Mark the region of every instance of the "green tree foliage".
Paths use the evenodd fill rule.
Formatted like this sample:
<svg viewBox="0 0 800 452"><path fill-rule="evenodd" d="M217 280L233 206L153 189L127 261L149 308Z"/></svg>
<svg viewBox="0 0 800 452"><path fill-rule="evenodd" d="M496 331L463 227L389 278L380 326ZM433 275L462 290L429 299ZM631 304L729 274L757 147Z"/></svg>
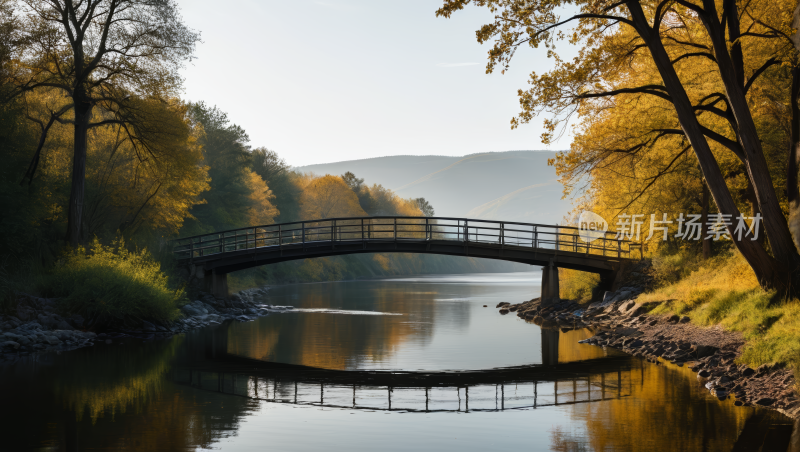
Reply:
<svg viewBox="0 0 800 452"><path fill-rule="evenodd" d="M202 147L204 163L209 167L210 189L204 196L205 203L194 206L191 212L193 218L188 221L180 234L191 235L250 226L256 211L269 211L273 214L268 218L261 214L257 216L259 224L269 224L277 212L271 204L267 205L263 201L270 201L274 197L258 172L251 169L253 160L248 143L250 138L240 126L230 123L226 114L215 107L211 108L201 102L191 106L190 110L192 118L200 136L199 142ZM261 191L253 195L253 189Z"/></svg>
<svg viewBox="0 0 800 452"><path fill-rule="evenodd" d="M435 211L432 205L424 198L420 197L421 198L415 198L411 200L414 205L418 208L423 215L427 217L431 217L435 216Z"/></svg>
<svg viewBox="0 0 800 452"><path fill-rule="evenodd" d="M252 151L252 168L267 184L275 196L275 203L279 213L275 220L277 222L289 222L299 220L300 212L300 198L302 191L296 181L298 175L291 170L290 165L274 151L260 146Z"/></svg>

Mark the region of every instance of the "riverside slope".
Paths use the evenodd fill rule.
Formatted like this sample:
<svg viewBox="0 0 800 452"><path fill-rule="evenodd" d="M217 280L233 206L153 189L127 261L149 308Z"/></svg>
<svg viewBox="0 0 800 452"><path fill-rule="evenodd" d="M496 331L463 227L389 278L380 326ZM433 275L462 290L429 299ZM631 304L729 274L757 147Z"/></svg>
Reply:
<svg viewBox="0 0 800 452"><path fill-rule="evenodd" d="M552 306L541 306L539 298L519 304L501 303L497 305L502 315L514 311L518 316L546 328L588 328L596 334L581 342L603 347L611 347L660 365L687 366L698 375L698 384L704 385L712 394L722 400L734 397L736 406L759 406L777 410L795 420L800 419L800 400L795 390L796 381L792 371L777 365L766 364L754 369L737 362L745 342L741 334L725 331L719 327L703 328L688 323L689 317L645 315L648 308L635 300L642 290L634 286L629 286L606 294L604 300L585 307L570 301L564 301Z"/></svg>

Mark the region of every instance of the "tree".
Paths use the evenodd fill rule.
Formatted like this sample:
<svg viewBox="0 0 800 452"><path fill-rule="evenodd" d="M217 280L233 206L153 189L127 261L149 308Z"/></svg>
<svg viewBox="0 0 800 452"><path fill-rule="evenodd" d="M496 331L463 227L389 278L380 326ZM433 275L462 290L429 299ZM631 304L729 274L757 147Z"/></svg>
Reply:
<svg viewBox="0 0 800 452"><path fill-rule="evenodd" d="M190 106L190 114L199 136L199 142L203 149L204 164L209 167L210 189L204 195L205 203L192 208L191 213L194 219L188 222L182 234L190 235L250 226L253 182L249 167L252 163L248 135L240 126L230 123L226 114L215 107L209 107L201 102Z"/></svg>
<svg viewBox="0 0 800 452"><path fill-rule="evenodd" d="M546 142L552 139L558 126L589 103L632 93L659 98L668 104L694 153L719 212L735 220L740 213L709 141L720 143L741 162L763 220L770 249L748 237L736 238L734 220L728 228L736 246L751 266L763 288L796 293L800 288L800 258L778 198L751 106L748 102L748 92L759 77L781 64L796 65L796 54L790 42L792 4L786 1L686 0L580 0L576 2L564 0L446 0L436 15L447 17L471 3L487 7L496 14L493 22L482 27L477 33L479 43L494 40L486 70L491 73L499 64L505 72L519 47L545 45L556 62L556 68L541 76L531 74L531 89L519 92L522 113L512 121L512 128L544 112L553 114L546 122L549 132L543 137ZM698 61L706 63L712 70L705 74L705 90L686 89L697 80L681 79L679 67ZM583 46L574 61L564 61L553 51L555 42L564 39ZM616 75L635 69L652 71L660 80L640 86ZM727 137L705 127L700 116L716 116L728 124ZM564 19L559 18L559 8L575 5L578 11ZM567 24L576 24L570 33L562 29Z"/></svg>
<svg viewBox="0 0 800 452"><path fill-rule="evenodd" d="M248 224L253 226L273 224L275 217L279 214L278 209L271 203L275 198L272 192L262 178L255 172L249 169L245 171L245 182L250 191L248 198L250 204L247 209L247 220Z"/></svg>
<svg viewBox="0 0 800 452"><path fill-rule="evenodd" d="M57 88L71 100L69 107L73 119L65 119L59 114L57 119L72 124L74 128L72 175L68 218L67 239L75 246L82 240L81 226L83 220L88 130L115 123L120 126L141 154L152 154L152 150L144 136L147 131L140 128L140 116L135 99L163 98L177 93L181 83L178 71L183 61L192 57L199 34L183 25L174 0L20 0L17 12L25 31L18 54L18 63L9 77L15 88L4 97L8 100L40 89ZM95 107L111 116L92 122ZM46 138L47 129L41 133Z"/></svg>
<svg viewBox="0 0 800 452"><path fill-rule="evenodd" d="M354 173L348 171L341 176L344 181L351 190L358 194L362 189L364 182L364 178L357 178Z"/></svg>
<svg viewBox="0 0 800 452"><path fill-rule="evenodd" d="M328 175L322 177L310 178L305 187L301 199L301 215L304 220L324 219L328 218L365 216L365 212L360 207L357 196L350 189L341 177Z"/></svg>
<svg viewBox="0 0 800 452"><path fill-rule="evenodd" d="M420 198L411 199L411 202L419 209L423 216L431 217L435 216L435 212L433 206L424 198L420 197Z"/></svg>
<svg viewBox="0 0 800 452"><path fill-rule="evenodd" d="M251 154L252 158L252 168L268 185L275 197L275 202L280 211L279 216L280 222L290 222L299 219L299 205L302 188L297 184L298 175L293 172L289 164L274 151L261 147L253 150Z"/></svg>

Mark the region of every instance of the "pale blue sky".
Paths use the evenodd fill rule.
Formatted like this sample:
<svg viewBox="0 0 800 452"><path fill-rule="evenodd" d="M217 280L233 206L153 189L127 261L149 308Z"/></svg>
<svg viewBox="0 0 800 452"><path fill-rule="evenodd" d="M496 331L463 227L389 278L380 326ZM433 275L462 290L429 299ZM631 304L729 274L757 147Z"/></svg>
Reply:
<svg viewBox="0 0 800 452"><path fill-rule="evenodd" d="M543 49L525 49L517 54L510 72L485 75L487 45L478 45L474 31L490 19L488 11L473 7L449 19L434 17L440 0L180 0L185 24L202 32L203 43L198 46L196 60L185 68L185 99L217 105L248 132L253 146L264 146L277 151L294 166L389 155L410 154L462 155L481 152L547 148L540 142L541 121L510 131L509 121L519 110L516 90L526 87L530 71L543 72L552 66ZM552 149L568 149L570 137L563 137Z"/></svg>

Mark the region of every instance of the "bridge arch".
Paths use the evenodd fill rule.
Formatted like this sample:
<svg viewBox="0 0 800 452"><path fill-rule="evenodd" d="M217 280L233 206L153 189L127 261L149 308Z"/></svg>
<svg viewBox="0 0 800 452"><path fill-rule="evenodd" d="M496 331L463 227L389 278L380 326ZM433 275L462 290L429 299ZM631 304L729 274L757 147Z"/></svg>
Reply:
<svg viewBox="0 0 800 452"><path fill-rule="evenodd" d="M580 231L577 227L448 217L379 216L324 219L256 226L182 238L172 241L173 254L180 264L188 267L191 274L204 280L206 288L219 297L227 297L227 273L291 260L351 254L393 252L465 256L509 261L543 267L542 300L557 300L559 287L556 268L566 268L600 274L602 284L610 289L621 265L633 259L632 252L638 246L628 240L617 238L612 232L597 233L598 237L589 243L581 239Z"/></svg>

